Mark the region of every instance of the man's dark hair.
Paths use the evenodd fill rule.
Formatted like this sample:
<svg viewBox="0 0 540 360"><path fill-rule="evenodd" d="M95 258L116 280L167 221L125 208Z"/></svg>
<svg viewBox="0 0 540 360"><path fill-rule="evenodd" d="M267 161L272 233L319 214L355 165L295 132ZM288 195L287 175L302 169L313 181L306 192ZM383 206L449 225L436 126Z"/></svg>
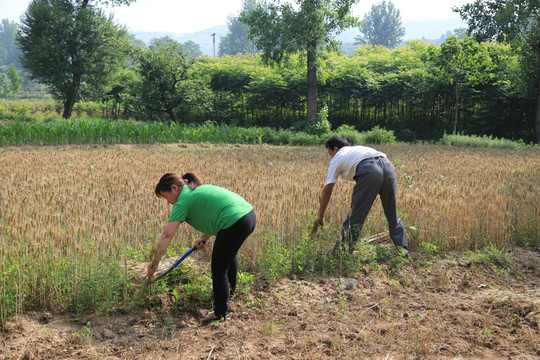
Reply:
<svg viewBox="0 0 540 360"><path fill-rule="evenodd" d="M333 134L326 142L325 147L331 149L335 147L339 149L346 146L350 146L349 142L344 138L340 136L334 135Z"/></svg>

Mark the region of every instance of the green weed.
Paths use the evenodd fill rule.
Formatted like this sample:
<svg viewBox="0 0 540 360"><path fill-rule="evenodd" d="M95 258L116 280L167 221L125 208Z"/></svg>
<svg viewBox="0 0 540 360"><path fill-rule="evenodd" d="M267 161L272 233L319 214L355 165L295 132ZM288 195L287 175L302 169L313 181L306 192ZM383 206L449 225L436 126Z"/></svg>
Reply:
<svg viewBox="0 0 540 360"><path fill-rule="evenodd" d="M512 264L513 260L509 254L507 249L503 248L497 248L494 244L490 244L484 248L481 252L466 251L467 260L471 263L475 263L486 264L490 263L494 265L503 267L507 267Z"/></svg>
<svg viewBox="0 0 540 360"><path fill-rule="evenodd" d="M428 257L433 257L439 254L440 250L438 246L434 244L426 242L421 242L420 245L420 251Z"/></svg>

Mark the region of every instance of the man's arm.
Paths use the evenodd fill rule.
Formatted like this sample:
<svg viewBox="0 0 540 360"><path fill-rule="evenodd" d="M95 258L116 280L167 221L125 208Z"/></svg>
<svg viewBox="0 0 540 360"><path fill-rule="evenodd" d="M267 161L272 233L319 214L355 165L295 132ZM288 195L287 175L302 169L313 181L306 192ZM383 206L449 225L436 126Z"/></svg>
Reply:
<svg viewBox="0 0 540 360"><path fill-rule="evenodd" d="M323 227L324 225L324 215L332 194L335 183L330 183L325 185L322 191L320 203L320 207L318 217L317 223L314 225Z"/></svg>

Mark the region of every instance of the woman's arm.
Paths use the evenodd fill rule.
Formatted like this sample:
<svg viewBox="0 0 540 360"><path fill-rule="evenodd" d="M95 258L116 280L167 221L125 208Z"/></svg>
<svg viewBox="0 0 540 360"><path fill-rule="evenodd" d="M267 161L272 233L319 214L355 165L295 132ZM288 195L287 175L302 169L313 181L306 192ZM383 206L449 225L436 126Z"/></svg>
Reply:
<svg viewBox="0 0 540 360"><path fill-rule="evenodd" d="M148 268L148 277L153 276L158 267L159 262L161 258L165 253L167 248L170 244L180 224L180 221L175 221L171 222L168 222L164 230L151 254L151 262Z"/></svg>

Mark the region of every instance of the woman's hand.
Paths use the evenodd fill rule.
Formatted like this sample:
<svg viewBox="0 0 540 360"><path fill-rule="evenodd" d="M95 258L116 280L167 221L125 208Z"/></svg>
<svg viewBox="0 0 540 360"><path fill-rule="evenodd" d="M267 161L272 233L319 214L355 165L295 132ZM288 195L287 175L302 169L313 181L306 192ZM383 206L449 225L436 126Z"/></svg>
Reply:
<svg viewBox="0 0 540 360"><path fill-rule="evenodd" d="M205 247L206 243L206 240L204 240L200 238L198 238L195 243L195 245L197 249L197 250L201 250Z"/></svg>
<svg viewBox="0 0 540 360"><path fill-rule="evenodd" d="M210 236L210 235L205 234L201 234L197 239L195 243L197 250L201 250L205 247L206 243L206 242Z"/></svg>
<svg viewBox="0 0 540 360"><path fill-rule="evenodd" d="M150 255L151 262L148 267L147 274L149 278L153 276L157 270L159 262L163 255L165 254L166 250L175 234L178 227L180 223L178 220L173 222L168 222L160 238L155 246L154 246Z"/></svg>

